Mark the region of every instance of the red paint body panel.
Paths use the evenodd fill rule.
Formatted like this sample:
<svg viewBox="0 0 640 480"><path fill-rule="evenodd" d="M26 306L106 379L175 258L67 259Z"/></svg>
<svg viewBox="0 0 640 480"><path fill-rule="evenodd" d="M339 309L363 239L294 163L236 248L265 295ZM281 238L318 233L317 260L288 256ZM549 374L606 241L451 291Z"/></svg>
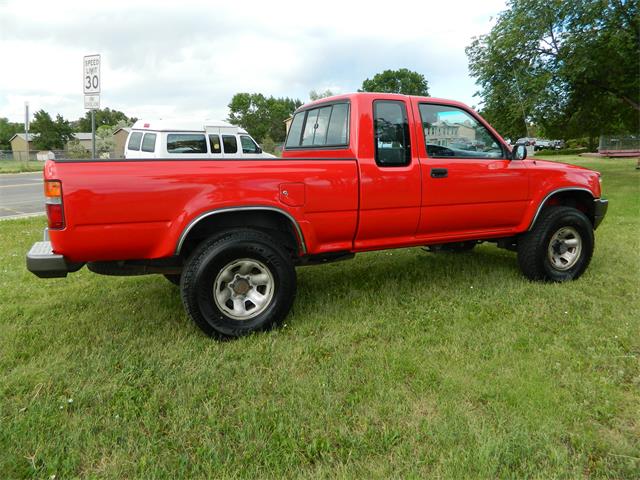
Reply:
<svg viewBox="0 0 640 480"><path fill-rule="evenodd" d="M64 186L63 198L66 216L66 229L61 231L49 231L55 252L75 261L118 260L168 257L174 254L180 235L191 221L202 213L219 208L250 206L268 206L281 209L297 219L302 231L310 254L330 250L343 239L342 249L350 246L357 219L358 191L356 160L334 161L279 161L153 161L48 163L45 175L49 178L61 178ZM304 184L305 202L301 207L287 206L280 198L280 187L284 179ZM339 216L341 224L333 226L335 214Z"/></svg>
<svg viewBox="0 0 640 480"><path fill-rule="evenodd" d="M182 234L189 225L203 213L234 207L266 207L278 209L294 219L300 229L308 255L346 250L354 252L396 247L508 236L527 230L541 203L549 193L562 188L587 189L596 199L601 195L597 172L568 165L537 160L513 161L506 159L432 159L427 156L418 105L427 101L455 106L472 114L503 143L498 134L476 114L458 102L399 95L360 93L319 100L302 108L342 99L350 102L349 145L341 148L284 150L282 159L238 160L209 160L47 161L44 174L46 179L56 179L62 182L65 229L49 231L54 251L76 262L160 258L174 255ZM401 167L381 167L376 164L373 128L373 101L385 99L404 102L408 113L411 138L411 164ZM447 168L447 178L431 178L431 168Z"/></svg>

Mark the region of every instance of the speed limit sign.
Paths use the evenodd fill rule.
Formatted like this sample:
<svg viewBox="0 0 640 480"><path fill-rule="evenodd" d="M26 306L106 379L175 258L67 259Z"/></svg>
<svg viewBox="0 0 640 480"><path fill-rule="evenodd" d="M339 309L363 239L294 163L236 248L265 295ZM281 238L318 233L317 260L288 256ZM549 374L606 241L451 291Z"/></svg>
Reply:
<svg viewBox="0 0 640 480"><path fill-rule="evenodd" d="M85 56L83 60L83 76L84 94L100 94L100 65L101 59L99 54L95 55Z"/></svg>

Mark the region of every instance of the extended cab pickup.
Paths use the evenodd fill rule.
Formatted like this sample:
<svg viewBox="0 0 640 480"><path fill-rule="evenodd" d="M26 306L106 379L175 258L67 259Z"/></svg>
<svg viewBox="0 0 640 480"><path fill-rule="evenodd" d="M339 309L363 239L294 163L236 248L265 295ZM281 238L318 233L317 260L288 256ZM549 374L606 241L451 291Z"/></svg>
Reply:
<svg viewBox="0 0 640 480"><path fill-rule="evenodd" d="M433 250L465 251L486 240L516 252L524 275L535 280L563 281L577 278L586 270L594 250L594 230L606 214L607 202L601 198L600 174L580 167L527 158L524 146L509 148L495 130L467 106L454 101L391 94L359 93L322 99L298 108L291 123L282 158L192 158L148 159L47 161L44 172L48 225L44 241L35 244L27 255L27 268L39 277L62 277L84 266L97 273L116 275L162 274L180 286L184 308L199 327L209 335L232 337L271 327L281 321L291 308L296 289L295 266L349 258L358 252L424 245Z"/></svg>

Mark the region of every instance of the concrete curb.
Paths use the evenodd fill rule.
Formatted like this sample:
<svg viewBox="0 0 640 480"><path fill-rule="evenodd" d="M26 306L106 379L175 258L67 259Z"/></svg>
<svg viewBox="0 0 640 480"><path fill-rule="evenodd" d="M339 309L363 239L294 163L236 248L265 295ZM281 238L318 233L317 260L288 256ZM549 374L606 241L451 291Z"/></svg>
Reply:
<svg viewBox="0 0 640 480"><path fill-rule="evenodd" d="M19 219L35 217L40 216L44 216L47 214L44 212L38 212L36 213L21 214L6 216L0 217L0 221L7 220L15 220Z"/></svg>

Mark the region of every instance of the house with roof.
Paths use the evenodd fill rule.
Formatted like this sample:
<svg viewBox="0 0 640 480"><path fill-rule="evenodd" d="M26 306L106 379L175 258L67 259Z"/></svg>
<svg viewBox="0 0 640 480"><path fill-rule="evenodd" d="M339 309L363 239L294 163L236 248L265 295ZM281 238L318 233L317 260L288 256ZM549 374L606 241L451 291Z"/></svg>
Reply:
<svg viewBox="0 0 640 480"><path fill-rule="evenodd" d="M28 157L27 152L30 152L30 158L34 159L37 150L34 144L34 140L39 135L35 134L29 134L29 141L27 146L26 133L16 133L10 140L11 148L14 160L26 161ZM81 132L73 134L73 139L65 145L65 150L68 150L70 143L76 141L87 151L91 151L92 147L92 136L91 132Z"/></svg>
<svg viewBox="0 0 640 480"><path fill-rule="evenodd" d="M124 158L124 152L127 139L130 132L132 128L126 127L121 127L114 131L113 135L113 139L115 144L114 151L114 158Z"/></svg>
<svg viewBox="0 0 640 480"><path fill-rule="evenodd" d="M27 146L26 133L16 133L10 140L11 149L13 154L13 159L21 161L26 161L28 158L28 152L34 150L33 143L34 135L29 133L29 141Z"/></svg>
<svg viewBox="0 0 640 480"><path fill-rule="evenodd" d="M92 149L92 132L81 132L73 134L73 139L64 147L66 151L69 147L69 143L75 140L84 148L89 151L93 150Z"/></svg>

